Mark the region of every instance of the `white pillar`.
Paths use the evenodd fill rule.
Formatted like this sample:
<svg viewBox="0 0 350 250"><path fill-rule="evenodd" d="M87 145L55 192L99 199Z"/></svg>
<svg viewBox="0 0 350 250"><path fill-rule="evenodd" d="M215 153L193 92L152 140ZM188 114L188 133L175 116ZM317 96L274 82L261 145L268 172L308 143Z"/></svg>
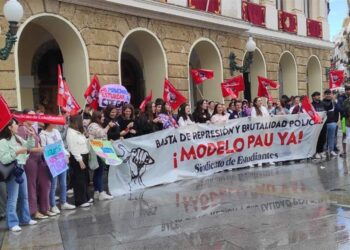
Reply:
<svg viewBox="0 0 350 250"><path fill-rule="evenodd" d="M276 1L274 0L263 0L260 2L265 5L266 9L265 17L266 21L266 28L272 29L274 30L278 30L278 15L276 7Z"/></svg>
<svg viewBox="0 0 350 250"><path fill-rule="evenodd" d="M232 17L234 18L241 19L242 17L242 10L241 12L242 7L242 5L241 7L242 1L240 0L221 0L221 14L224 16ZM186 1L187 3L187 0Z"/></svg>
<svg viewBox="0 0 350 250"><path fill-rule="evenodd" d="M167 3L181 6L186 7L187 7L187 2L189 1L185 0L167 0Z"/></svg>

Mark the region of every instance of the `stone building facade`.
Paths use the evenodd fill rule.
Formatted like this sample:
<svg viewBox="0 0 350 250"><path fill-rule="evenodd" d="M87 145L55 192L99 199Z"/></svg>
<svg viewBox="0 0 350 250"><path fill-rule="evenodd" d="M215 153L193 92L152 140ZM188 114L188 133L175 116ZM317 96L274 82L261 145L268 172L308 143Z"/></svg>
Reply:
<svg viewBox="0 0 350 250"><path fill-rule="evenodd" d="M0 63L0 92L11 106L19 108L31 107L38 103L45 103L53 112L57 90L57 63L62 64L64 75L78 101L83 104L83 93L92 75L97 74L102 84L111 83L121 83L128 88L136 106L151 89L155 97L162 96L164 78L168 78L191 102L199 98L197 91L193 86L189 72L190 67L214 69L215 78L202 85L202 92L206 98L222 102L220 83L230 77L229 56L231 52L235 53L239 65L243 64L246 53L245 45L250 34L257 44L248 78L252 96L256 96L257 86L256 76L260 75L281 82L282 88L271 93L277 99L282 92L288 95L309 95L316 90L320 91L327 86L326 69L329 65L330 50L332 46L327 35L327 18L322 11L313 11L313 18L323 22L323 39L307 37L305 33L305 27L298 27L298 34L289 34L278 30L275 18L270 20L271 13L277 13L276 1L259 1L266 6L267 13L266 28L256 27L241 19L241 1L229 1L221 0L221 15L216 15L186 7L187 1L146 1L61 0L20 0L26 12L18 32L18 41L9 59ZM297 8L299 0L295 0L294 5L289 2L285 6L302 17L304 11ZM1 41L4 41L7 25L6 20L1 16ZM1 5L6 1L0 0Z"/></svg>

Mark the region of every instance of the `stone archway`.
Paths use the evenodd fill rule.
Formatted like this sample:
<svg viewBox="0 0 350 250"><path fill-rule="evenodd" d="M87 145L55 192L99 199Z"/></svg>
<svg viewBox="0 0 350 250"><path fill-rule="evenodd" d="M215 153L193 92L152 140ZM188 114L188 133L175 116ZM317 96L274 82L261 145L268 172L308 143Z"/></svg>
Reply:
<svg viewBox="0 0 350 250"><path fill-rule="evenodd" d="M205 38L201 38L194 43L190 51L189 58L189 86L191 103L192 107L198 100L202 99L201 93L204 98L210 100L214 101L223 102L223 98L222 95L220 85L223 81L223 68L221 55L219 50L214 42L210 40ZM202 84L198 86L199 90L193 85L192 78L190 73L191 69L197 69L199 68L213 70L214 72L214 78L206 81Z"/></svg>
<svg viewBox="0 0 350 250"><path fill-rule="evenodd" d="M130 101L137 107L142 101L146 94L152 91L153 95L155 98L163 96L163 89L164 79L167 78L167 62L164 50L160 41L153 33L146 29L142 28L138 28L130 31L124 38L120 46L119 55L120 83L124 85L135 99ZM135 72L135 77L131 77L130 72ZM124 84L123 80L127 81Z"/></svg>
<svg viewBox="0 0 350 250"><path fill-rule="evenodd" d="M258 76L261 76L266 77L266 64L265 59L260 49L256 48L256 49L253 53L253 59L252 63L249 68L248 72L244 73L245 88L244 95L244 99L246 99L249 101L253 101L253 99L257 96L258 86ZM245 58L243 62L244 63L248 56L247 52L244 57Z"/></svg>
<svg viewBox="0 0 350 250"><path fill-rule="evenodd" d="M298 95L298 91L297 70L297 65L294 57L291 52L287 51L286 51L284 52L283 52L280 58L279 64L279 68L278 81L280 83L280 87L279 92L280 97L284 94L288 95L289 96L294 96Z"/></svg>
<svg viewBox="0 0 350 250"><path fill-rule="evenodd" d="M318 91L322 93L322 69L321 64L318 58L314 55L312 55L309 59L307 65L307 92L308 96L311 96L313 92Z"/></svg>
<svg viewBox="0 0 350 250"><path fill-rule="evenodd" d="M60 16L46 13L33 16L28 19L22 24L18 33L18 42L15 49L17 94L18 105L20 109L27 108L31 108L40 101L37 97L40 79L38 74L40 65L40 61L45 60L52 62L56 60L63 63L62 68L64 77L66 78L72 93L80 104L84 105L84 98L82 93L88 85L89 81L88 53L83 40L78 30L68 21ZM53 77L57 72L51 64L51 74L46 80L51 79L48 85L52 86L52 91L57 91L57 77ZM51 105L56 104L56 97L54 93L50 99ZM59 57L59 53L63 57L59 60L52 57Z"/></svg>

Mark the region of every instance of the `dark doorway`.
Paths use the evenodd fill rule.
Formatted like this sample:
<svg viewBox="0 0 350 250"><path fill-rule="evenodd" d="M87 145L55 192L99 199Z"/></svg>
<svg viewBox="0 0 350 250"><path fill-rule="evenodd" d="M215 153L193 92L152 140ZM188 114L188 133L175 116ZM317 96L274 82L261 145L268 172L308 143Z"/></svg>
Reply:
<svg viewBox="0 0 350 250"><path fill-rule="evenodd" d="M49 41L41 46L36 53L34 57L33 64L33 74L36 79L36 86L33 90L34 100L34 105L41 104L45 106L46 113L53 114L58 114L57 99L58 84L57 81L58 77L57 72L57 64L63 65L63 57L60 49L56 41Z"/></svg>
<svg viewBox="0 0 350 250"><path fill-rule="evenodd" d="M126 88L130 94L131 100L131 104L133 104L135 108L138 108L141 103L145 97L145 83L142 69L139 63L136 58L128 53L122 53L121 64L121 73L122 85L126 87Z"/></svg>

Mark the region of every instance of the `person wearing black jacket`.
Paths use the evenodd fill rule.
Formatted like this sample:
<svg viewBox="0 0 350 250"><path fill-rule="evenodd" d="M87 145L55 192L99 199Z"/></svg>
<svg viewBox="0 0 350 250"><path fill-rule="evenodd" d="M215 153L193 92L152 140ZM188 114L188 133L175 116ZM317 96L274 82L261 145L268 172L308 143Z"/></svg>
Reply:
<svg viewBox="0 0 350 250"><path fill-rule="evenodd" d="M195 122L198 123L210 123L211 116L210 115L208 111L208 101L203 99L197 102L196 108L192 116Z"/></svg>
<svg viewBox="0 0 350 250"><path fill-rule="evenodd" d="M233 119L241 118L249 116L242 110L242 102L239 100L235 100L234 103L234 109L236 110L232 111L232 112L229 117L230 120Z"/></svg>
<svg viewBox="0 0 350 250"><path fill-rule="evenodd" d="M327 111L327 118L326 122L327 132L327 144L326 142L327 148L327 152L329 156L334 156L338 155L334 152L334 142L336 138L336 131L337 123L339 119L339 111L334 100L331 90L327 89L324 93L324 97L323 101L325 108Z"/></svg>
<svg viewBox="0 0 350 250"><path fill-rule="evenodd" d="M115 141L120 139L120 126L117 121L117 111L116 107L112 105L108 105L104 111L104 117L103 128L106 128L110 123L111 122L115 125L109 129L107 133L107 136L108 140L112 140Z"/></svg>
<svg viewBox="0 0 350 250"><path fill-rule="evenodd" d="M319 136L317 143L315 158L317 159L326 158L327 156L325 152L324 151L324 146L326 142L327 136L327 128L326 124L325 124L322 129ZM312 94L312 100L313 98L312 104L316 112L323 112L327 111L327 110L323 101L321 101L321 97L320 92L317 92L317 91ZM328 105L327 108L329 108Z"/></svg>
<svg viewBox="0 0 350 250"><path fill-rule="evenodd" d="M129 104L125 104L122 108L122 115L117 118L118 123L120 127L120 136L125 139L130 138L136 135L137 132L136 132L134 124L135 119L134 118L134 109L133 105Z"/></svg>
<svg viewBox="0 0 350 250"><path fill-rule="evenodd" d="M156 115L156 107L154 102L149 102L146 106L145 111L136 119L135 124L135 129L137 132L136 136L139 136L149 134L163 129L163 125L159 118Z"/></svg>

